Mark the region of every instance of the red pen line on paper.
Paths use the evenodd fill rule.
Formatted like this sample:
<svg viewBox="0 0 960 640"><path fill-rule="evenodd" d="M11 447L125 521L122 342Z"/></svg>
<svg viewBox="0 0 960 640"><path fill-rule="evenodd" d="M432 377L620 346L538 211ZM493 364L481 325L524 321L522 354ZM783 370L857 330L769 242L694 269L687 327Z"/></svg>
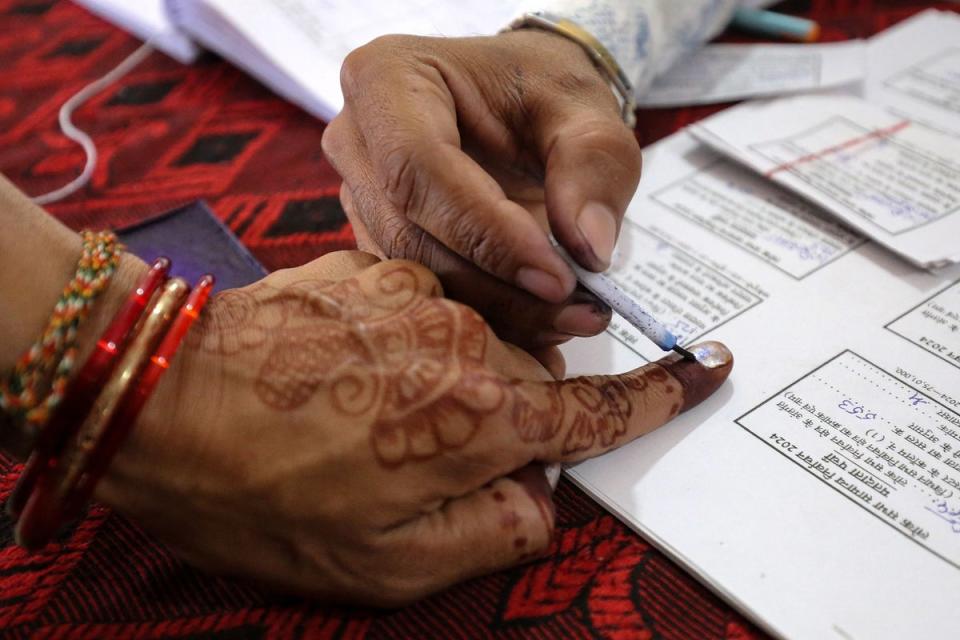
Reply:
<svg viewBox="0 0 960 640"><path fill-rule="evenodd" d="M824 157L829 154L841 151L875 138L885 137L897 133L910 125L910 120L904 120L885 128L878 129L815 153L809 154L788 162L779 165L768 171L764 175L768 178L781 171L790 169L797 165Z"/></svg>

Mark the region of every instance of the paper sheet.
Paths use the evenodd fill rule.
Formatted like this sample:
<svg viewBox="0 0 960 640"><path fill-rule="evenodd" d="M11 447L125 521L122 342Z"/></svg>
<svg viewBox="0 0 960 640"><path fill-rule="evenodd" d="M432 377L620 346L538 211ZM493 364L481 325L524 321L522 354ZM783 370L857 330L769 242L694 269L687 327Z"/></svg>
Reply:
<svg viewBox="0 0 960 640"><path fill-rule="evenodd" d="M827 88L861 81L865 74L865 46L863 41L854 40L837 43L797 45L787 44L766 44L758 45L724 44L708 45L655 80L649 91L638 97L639 105L653 107L715 103L757 96L765 96Z"/></svg>
<svg viewBox="0 0 960 640"><path fill-rule="evenodd" d="M176 27L166 12L163 0L73 0L78 4L143 40L150 41L153 46L181 62L187 64L191 63L199 56L199 49L188 36Z"/></svg>
<svg viewBox="0 0 960 640"><path fill-rule="evenodd" d="M450 3L443 0L415 0L399 3L386 3L379 0L281 0L253 3L230 0L167 0L167 4L178 25L206 47L232 60L289 100L322 119L330 120L344 105L339 82L341 64L349 52L377 37L389 33L455 36L494 34L516 16L519 1L508 0Z"/></svg>
<svg viewBox="0 0 960 640"><path fill-rule="evenodd" d="M289 100L321 118L330 119L343 107L339 79L340 65L350 51L385 33L456 36L493 34L505 27L524 7L522 0L501 0L452 3L441 0L418 0L402 3L388 3L381 0L273 0L268 3L252 3L223 0L165 0L177 26L206 47L230 59ZM673 69L639 97L642 105L659 106L670 104L705 103L837 86L857 81L863 77L863 45L861 41L816 45L712 45Z"/></svg>
<svg viewBox="0 0 960 640"><path fill-rule="evenodd" d="M613 269L614 278L689 343L706 339L724 340L737 358L731 380L704 404L670 425L616 451L567 470L574 481L772 633L791 638L857 638L951 637L960 624L954 596L960 592L960 266L936 274L915 269L793 194L703 146L685 132L646 149L642 188L630 206ZM570 375L625 371L663 354L616 317L606 334L564 346Z"/></svg>
<svg viewBox="0 0 960 640"><path fill-rule="evenodd" d="M835 94L797 97L742 105L691 126L692 133L710 146L813 201L872 238L919 266L936 267L960 260L960 108L960 18L931 11L869 43L870 75L862 97Z"/></svg>
<svg viewBox="0 0 960 640"><path fill-rule="evenodd" d="M955 137L902 114L893 113L852 96L809 96L748 105L722 113L690 128L695 136L766 177L802 195L919 266L932 267L960 260L960 136Z"/></svg>

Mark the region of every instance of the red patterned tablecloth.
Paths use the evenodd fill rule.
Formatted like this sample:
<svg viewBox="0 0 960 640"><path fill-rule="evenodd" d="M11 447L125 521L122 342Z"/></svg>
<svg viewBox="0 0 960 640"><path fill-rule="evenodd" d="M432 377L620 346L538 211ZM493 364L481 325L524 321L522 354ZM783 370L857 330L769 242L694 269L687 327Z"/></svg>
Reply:
<svg viewBox="0 0 960 640"><path fill-rule="evenodd" d="M557 492L558 530L552 553L541 561L464 584L404 610L388 612L334 607L274 595L241 583L209 577L183 564L131 522L99 507L56 552L29 555L12 545L10 521L0 513L0 629L5 637L328 637L475 637L716 638L745 639L762 637L762 633L565 480ZM83 107L74 119L97 140L101 156L90 188L48 209L71 228L121 226L202 197L265 265L272 269L297 265L332 250L352 247L354 239L337 200L339 180L319 149L323 124L281 101L228 64L209 55L189 68L156 53L131 74ZM44 192L73 178L84 164L81 150L60 135L55 120L60 105L86 83L110 69L138 45L133 39L65 0L0 0L0 171L30 193ZM906 0L817 0L786 2L781 8L820 20L826 40L870 35L932 4ZM647 145L720 107L642 111L637 134ZM18 468L0 458L0 501L9 493Z"/></svg>

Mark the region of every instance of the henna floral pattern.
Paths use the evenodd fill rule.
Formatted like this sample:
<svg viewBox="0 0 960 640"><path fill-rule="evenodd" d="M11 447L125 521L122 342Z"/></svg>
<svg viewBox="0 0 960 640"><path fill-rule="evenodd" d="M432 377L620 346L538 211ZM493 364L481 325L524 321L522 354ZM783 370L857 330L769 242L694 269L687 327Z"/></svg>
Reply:
<svg viewBox="0 0 960 640"><path fill-rule="evenodd" d="M201 316L197 330L190 332L187 337L187 344L206 352L224 355L232 355L243 351L260 347L265 343L271 330L276 326L283 323L283 316L277 318L258 313L257 291L269 288L267 285L257 284L247 290L241 289L229 290L218 295L215 301L217 313L206 313Z"/></svg>
<svg viewBox="0 0 960 640"><path fill-rule="evenodd" d="M369 420L371 446L379 463L389 469L464 448L488 420L508 421L521 442L536 443L561 438L564 455L613 447L625 435L637 409L632 399L653 381L664 382L670 377L661 369L616 378L587 379L544 384L531 394L522 380L510 380L492 371L485 362L492 334L481 317L468 308L439 297L433 287L426 287L413 268L401 264L383 270L372 283L357 277L339 281L302 280L277 288L261 283L256 294L243 290L226 292L216 299L217 312L206 315L209 324L195 338L203 350L228 356L242 349L263 350L264 358L253 387L257 397L267 408L287 412L309 408L309 401L320 396L337 414Z"/></svg>
<svg viewBox="0 0 960 640"><path fill-rule="evenodd" d="M332 408L346 416L371 416L371 444L380 463L391 468L411 460L426 459L460 447L473 438L484 416L501 409L506 391L504 382L488 370L484 362L489 331L481 317L467 308L420 291L416 274L409 267L399 266L380 275L372 292L366 292L356 278L335 282L301 281L267 292L255 308L253 295L242 290L223 293L214 303L220 307L210 325L197 332L200 348L227 356L241 349L264 349L265 358L253 386L259 400L276 411L293 411L304 407L317 393L324 393Z"/></svg>
<svg viewBox="0 0 960 640"><path fill-rule="evenodd" d="M380 346L394 346L383 351L389 369L383 379L385 393L377 421L371 433L371 440L379 461L386 466L398 466L409 460L426 459L461 447L473 438L484 416L498 410L503 403L504 391L498 379L487 371L483 361L486 349L487 331L483 321L474 312L443 300L430 298L421 300L410 313L381 334Z"/></svg>

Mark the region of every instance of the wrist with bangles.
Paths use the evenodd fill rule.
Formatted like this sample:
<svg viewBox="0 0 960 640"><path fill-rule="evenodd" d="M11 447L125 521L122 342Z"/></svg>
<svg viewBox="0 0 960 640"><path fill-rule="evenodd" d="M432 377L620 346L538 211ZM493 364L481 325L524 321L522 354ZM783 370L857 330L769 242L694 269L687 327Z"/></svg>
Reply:
<svg viewBox="0 0 960 640"><path fill-rule="evenodd" d="M30 435L31 444L26 463L5 507L14 521L16 542L29 550L43 549L65 522L80 515L167 368L190 327L199 316L214 286L213 276L203 276L193 289L182 279L169 277L170 261L159 257L118 310L79 371L73 375L78 350L77 331L116 271L122 249L112 233L83 232L83 250L74 279L64 289L49 322L39 339L18 361L11 374L0 380L0 411L4 423Z"/></svg>

